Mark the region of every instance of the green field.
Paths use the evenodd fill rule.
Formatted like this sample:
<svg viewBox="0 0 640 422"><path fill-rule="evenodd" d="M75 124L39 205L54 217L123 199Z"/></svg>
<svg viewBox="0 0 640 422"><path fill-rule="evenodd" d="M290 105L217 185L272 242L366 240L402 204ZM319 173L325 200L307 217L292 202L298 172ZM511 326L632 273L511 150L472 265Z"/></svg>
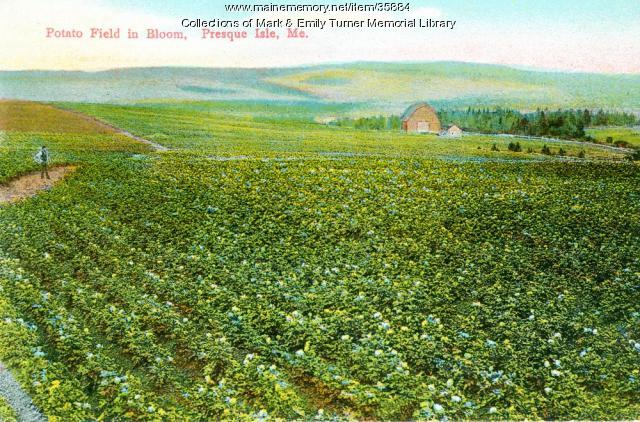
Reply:
<svg viewBox="0 0 640 422"><path fill-rule="evenodd" d="M59 106L90 114L119 127L124 127L145 138L184 152L221 156L254 158L273 157L325 157L351 155L438 158L455 161L480 160L544 160L549 158L539 153L541 149L546 144L557 153L560 148L564 149L569 157L577 157L582 150L589 159L621 159L625 155L622 151L599 145L568 141L554 142L539 140L520 140L525 150L532 147L534 154L507 152L507 145L517 139L496 136L474 135L465 136L463 142L427 134L407 134L397 131L366 131L320 124L315 121L315 113L323 113L328 109L314 104L259 104L242 102L230 103L185 103L167 102L128 106L64 103ZM491 151L493 144L497 145L499 152Z"/></svg>
<svg viewBox="0 0 640 422"><path fill-rule="evenodd" d="M587 130L587 134L591 136L601 143L607 143L607 139L611 138L613 142L620 141L624 141L634 148L640 148L640 128L638 127L631 128L621 127L615 127L611 128L594 128Z"/></svg>
<svg viewBox="0 0 640 422"><path fill-rule="evenodd" d="M158 420L257 419L477 419L638 419L640 407L640 166L624 159L623 152L597 145L561 141L548 146L567 151L567 157L540 155L541 142L521 140L524 153L507 152L508 139L488 136L452 139L331 127L316 122L318 104L282 103L149 102L135 105L61 103L56 106L83 112L172 149L164 153L49 106L4 101L0 137L0 180L5 181L36 168L30 156L45 141L57 162L79 165L75 173L53 189L21 203L0 206L0 359L11 368L44 413L59 420L114 419ZM336 112L330 104L319 114Z"/></svg>

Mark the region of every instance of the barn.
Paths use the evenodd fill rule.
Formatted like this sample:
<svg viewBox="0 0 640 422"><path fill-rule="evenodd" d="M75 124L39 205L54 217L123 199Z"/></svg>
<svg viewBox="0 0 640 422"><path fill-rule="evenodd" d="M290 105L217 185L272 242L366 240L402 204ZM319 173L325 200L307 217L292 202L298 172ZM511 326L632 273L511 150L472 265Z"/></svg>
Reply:
<svg viewBox="0 0 640 422"><path fill-rule="evenodd" d="M402 116L402 127L406 132L421 133L440 133L441 129L441 124L435 110L426 103L418 103L409 107Z"/></svg>

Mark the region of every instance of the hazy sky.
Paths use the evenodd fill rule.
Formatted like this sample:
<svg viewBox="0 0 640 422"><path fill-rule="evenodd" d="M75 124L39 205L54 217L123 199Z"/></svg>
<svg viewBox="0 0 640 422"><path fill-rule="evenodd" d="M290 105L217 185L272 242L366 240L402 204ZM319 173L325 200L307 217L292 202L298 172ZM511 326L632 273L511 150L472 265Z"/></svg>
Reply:
<svg viewBox="0 0 640 422"><path fill-rule="evenodd" d="M446 60L507 64L521 67L560 70L617 73L640 73L640 0L432 0L410 1L411 12L391 14L261 14L260 17L364 19L371 17L386 19L428 18L457 21L454 29L429 30L425 29L397 30L389 29L309 30L309 38L302 40L285 39L286 30L282 30L280 41L253 39L253 30L249 30L250 39L231 42L223 40L201 40L199 30L180 28L182 18L219 19L258 17L254 14L224 14L224 1L202 0L0 0L0 70L33 69L63 69L96 70L118 67L145 66L222 66L261 67L363 60L386 61L423 61ZM188 39L167 41L145 39L147 27L169 31L184 31ZM121 40L93 40L88 38L90 27L121 28ZM46 27L84 31L84 39L46 39ZM254 4L279 3L318 4L311 0L286 1L264 0ZM137 29L142 37L137 40L123 39L127 28ZM325 5L344 1L325 1ZM249 5L254 2L235 0Z"/></svg>

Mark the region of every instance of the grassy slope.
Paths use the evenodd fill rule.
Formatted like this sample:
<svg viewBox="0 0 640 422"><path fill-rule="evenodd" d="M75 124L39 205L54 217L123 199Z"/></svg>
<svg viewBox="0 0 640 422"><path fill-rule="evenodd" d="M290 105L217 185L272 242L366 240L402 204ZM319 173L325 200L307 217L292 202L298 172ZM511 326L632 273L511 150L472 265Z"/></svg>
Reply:
<svg viewBox="0 0 640 422"><path fill-rule="evenodd" d="M621 140L629 143L633 147L640 148L640 127L631 128L625 127L612 127L610 128L593 128L587 130L587 134L595 138L599 142L605 143L608 137L613 138L613 142Z"/></svg>

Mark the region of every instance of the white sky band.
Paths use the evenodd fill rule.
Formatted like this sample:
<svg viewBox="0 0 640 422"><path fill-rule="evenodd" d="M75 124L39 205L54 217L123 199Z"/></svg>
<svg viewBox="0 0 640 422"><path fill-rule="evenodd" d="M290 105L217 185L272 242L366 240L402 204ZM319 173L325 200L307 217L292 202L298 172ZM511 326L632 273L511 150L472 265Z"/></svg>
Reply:
<svg viewBox="0 0 640 422"><path fill-rule="evenodd" d="M139 0L4 0L0 2L0 36L4 42L0 54L0 70L42 69L55 70L101 70L120 67L161 66L234 67L277 67L334 62L369 61L458 61L503 64L536 69L614 73L640 73L640 8L635 0L618 0L602 5L604 0L585 2L577 0L541 0L534 2L507 0L489 0L481 2L462 0L417 0L411 3L411 11L393 15L355 12L326 14L273 12L225 15L223 3L170 0L152 3ZM252 39L230 45L200 42L198 26L183 28L182 19L196 16L203 21L247 19L288 19L399 20L410 19L456 21L454 30L434 27L429 30L369 27L365 28L308 29L309 37L305 40L289 40L285 36L277 42L267 43ZM122 37L117 41L105 39L46 38L47 27L60 30L89 32L91 28L120 28L123 35L130 28L140 33L140 39L132 40ZM189 41L148 39L144 35L149 27L163 31L184 31Z"/></svg>

